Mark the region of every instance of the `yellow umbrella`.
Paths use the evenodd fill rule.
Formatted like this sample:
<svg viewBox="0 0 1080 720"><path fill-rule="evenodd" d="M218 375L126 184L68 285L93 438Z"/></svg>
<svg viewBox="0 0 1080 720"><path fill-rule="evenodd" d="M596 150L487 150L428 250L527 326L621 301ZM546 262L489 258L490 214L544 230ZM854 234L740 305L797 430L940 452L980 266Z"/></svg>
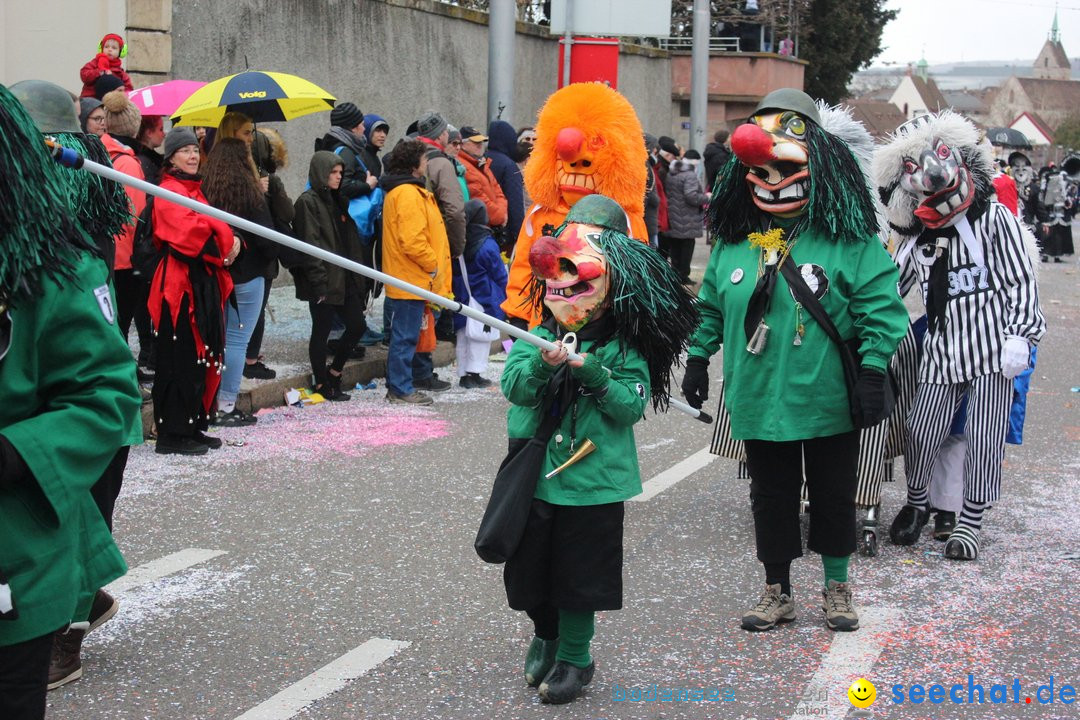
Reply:
<svg viewBox="0 0 1080 720"><path fill-rule="evenodd" d="M239 110L257 122L285 121L308 114L332 109L336 98L318 86L298 76L278 72L247 71L213 81L196 91L172 114L175 125L217 127L226 112Z"/></svg>

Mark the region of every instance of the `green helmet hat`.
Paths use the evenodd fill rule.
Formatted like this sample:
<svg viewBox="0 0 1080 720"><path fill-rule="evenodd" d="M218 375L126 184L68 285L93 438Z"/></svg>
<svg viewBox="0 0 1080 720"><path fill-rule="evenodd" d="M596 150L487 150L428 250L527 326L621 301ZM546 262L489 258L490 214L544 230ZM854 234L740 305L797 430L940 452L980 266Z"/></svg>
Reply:
<svg viewBox="0 0 1080 720"><path fill-rule="evenodd" d="M803 91L792 88L782 88L771 92L760 101L751 116L756 116L766 112L791 111L795 112L807 119L812 120L815 124L820 125L821 121L815 101Z"/></svg>
<svg viewBox="0 0 1080 720"><path fill-rule="evenodd" d="M593 193L582 198L573 205L566 217L566 223L578 223L592 225L615 231L625 235L629 234L628 220L625 210L615 201L609 197Z"/></svg>
<svg viewBox="0 0 1080 720"><path fill-rule="evenodd" d="M67 132L72 133L81 133L82 129L79 122L75 99L68 91L56 84L41 80L26 80L10 85L9 90L21 103L41 132L46 134Z"/></svg>

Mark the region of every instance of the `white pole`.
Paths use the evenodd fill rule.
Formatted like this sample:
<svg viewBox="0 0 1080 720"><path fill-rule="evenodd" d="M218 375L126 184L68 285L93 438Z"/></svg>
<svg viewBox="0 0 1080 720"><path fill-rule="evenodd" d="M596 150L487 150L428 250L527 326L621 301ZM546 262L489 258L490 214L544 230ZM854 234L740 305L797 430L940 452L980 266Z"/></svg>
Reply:
<svg viewBox="0 0 1080 720"><path fill-rule="evenodd" d="M74 151L52 143L47 143L54 158L63 165L76 169L84 169L105 178L137 189L214 218L245 231L250 232L337 266L416 295L432 303L474 319L549 352L558 348L556 344L458 302L310 244L179 194L125 174L112 168L84 158ZM711 416L671 397L670 406L706 423L712 423ZM579 360L583 357L570 352L568 359Z"/></svg>

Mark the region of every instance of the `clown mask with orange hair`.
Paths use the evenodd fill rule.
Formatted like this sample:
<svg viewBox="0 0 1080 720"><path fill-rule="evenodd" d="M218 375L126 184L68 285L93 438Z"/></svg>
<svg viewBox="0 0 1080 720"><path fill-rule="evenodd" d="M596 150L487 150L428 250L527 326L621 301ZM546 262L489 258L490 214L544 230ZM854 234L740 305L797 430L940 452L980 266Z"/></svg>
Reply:
<svg viewBox="0 0 1080 720"><path fill-rule="evenodd" d="M559 227L577 200L592 194L602 194L616 201L628 217L632 237L647 243L648 238L644 223L644 197L647 174L646 156L641 125L631 104L616 91L601 83L576 83L563 88L551 95L540 112L536 126L536 141L524 172L526 191L534 203L528 210L517 241L507 289L507 299L502 306L508 315L534 325L540 320L535 308L528 300L528 285L532 274L528 259L531 246L542 234L544 226Z"/></svg>

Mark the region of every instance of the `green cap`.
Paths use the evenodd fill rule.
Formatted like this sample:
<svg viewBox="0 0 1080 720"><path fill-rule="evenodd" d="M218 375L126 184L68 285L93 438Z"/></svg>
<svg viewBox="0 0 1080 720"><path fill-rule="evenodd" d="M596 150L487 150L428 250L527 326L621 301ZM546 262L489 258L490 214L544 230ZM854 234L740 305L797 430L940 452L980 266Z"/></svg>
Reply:
<svg viewBox="0 0 1080 720"><path fill-rule="evenodd" d="M76 101L70 93L59 85L40 80L25 80L10 86L9 90L24 107L42 133L82 132L76 109Z"/></svg>
<svg viewBox="0 0 1080 720"><path fill-rule="evenodd" d="M619 204L609 197L593 193L582 198L573 205L566 218L566 223L577 223L593 225L616 231L623 234L628 234L628 224L626 212Z"/></svg>
<svg viewBox="0 0 1080 720"><path fill-rule="evenodd" d="M821 123L819 114L814 100L803 91L792 88L782 88L771 92L764 97L752 113L751 117L767 112L788 111L795 112L818 125Z"/></svg>

